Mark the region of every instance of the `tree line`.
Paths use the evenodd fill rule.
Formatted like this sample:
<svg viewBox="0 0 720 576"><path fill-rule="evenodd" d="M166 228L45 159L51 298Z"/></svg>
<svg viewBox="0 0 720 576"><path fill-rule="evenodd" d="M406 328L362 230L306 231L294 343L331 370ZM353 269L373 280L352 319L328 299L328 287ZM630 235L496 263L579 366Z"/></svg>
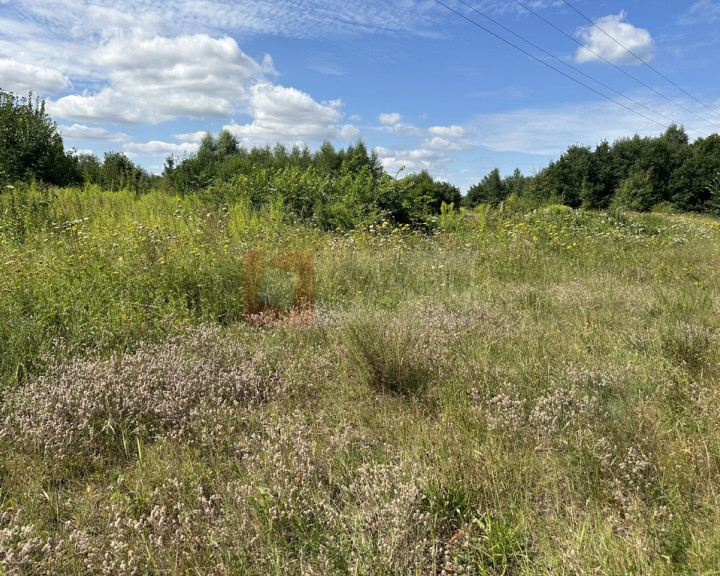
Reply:
<svg viewBox="0 0 720 576"><path fill-rule="evenodd" d="M370 152L361 140L341 150L326 142L313 152L307 147L277 145L247 149L227 130L204 136L196 153L183 158L168 156L161 176L150 174L120 152L107 152L102 160L93 154L78 154L64 150L63 141L41 98L22 97L0 89L0 194L7 183L35 180L58 186L94 184L108 190L130 190L140 194L155 188L182 195L196 194L216 203L243 201L258 209L273 202L282 204L293 215L326 228L346 228L385 220L420 227L430 226L443 204L473 208L479 204L497 205L504 203L524 208L558 202L574 208L600 209L615 208L644 211L660 206L676 210L720 213L720 137L716 134L690 142L685 130L674 123L660 136L623 138L610 144L605 140L594 149L574 144L538 173L528 177L517 170L503 178L496 167L468 190L465 198L453 184L433 179L427 171L400 177L387 174L374 151Z"/></svg>
<svg viewBox="0 0 720 576"><path fill-rule="evenodd" d="M572 145L556 160L532 177L524 177L517 170L512 176L501 179L498 169L493 170L478 183L469 189L465 199L467 207L485 203L496 205L504 201L524 200L531 203L561 203L574 208L606 209L611 207L636 211L647 211L657 207L685 211L720 213L720 135L716 134L690 142L683 127L672 124L660 137L642 137L622 138L611 144L604 140L593 150L588 146Z"/></svg>
<svg viewBox="0 0 720 576"><path fill-rule="evenodd" d="M386 173L375 152L370 152L361 140L341 150L326 142L314 153L308 147L286 146L244 148L232 133L224 129L217 135L205 134L196 153L181 159L168 155L162 175L151 175L118 151L106 153L102 161L95 155L66 152L56 125L45 111L44 102L30 96L23 98L0 90L0 183L35 180L58 186L94 184L111 191L128 190L141 194L154 189L185 195L198 195L211 203L246 202L250 207L260 210L272 205L282 205L285 212L326 229L344 229L386 221L421 228L431 227L443 203L458 206L462 199L459 189L447 182L435 181L426 170L397 179Z"/></svg>

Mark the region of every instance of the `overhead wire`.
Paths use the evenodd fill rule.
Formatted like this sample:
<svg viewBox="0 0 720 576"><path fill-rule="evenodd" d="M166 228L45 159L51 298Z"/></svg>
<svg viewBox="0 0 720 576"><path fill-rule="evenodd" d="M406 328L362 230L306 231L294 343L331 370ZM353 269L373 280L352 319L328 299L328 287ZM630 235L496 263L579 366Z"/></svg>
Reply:
<svg viewBox="0 0 720 576"><path fill-rule="evenodd" d="M599 59L608 64L618 71L675 106L679 107L686 112L707 123L712 125L720 129L720 125L716 124L670 98L656 89L620 67L591 48L585 45L574 37L563 30L524 3L519 0L512 0L517 4L565 36L585 50L589 52Z"/></svg>
<svg viewBox="0 0 720 576"><path fill-rule="evenodd" d="M565 77L608 100L637 115L659 126L664 129L665 125L650 117L597 90L591 86L564 72L526 50L503 37L448 5L440 0L433 0L438 4L477 27L540 63L555 71Z"/></svg>
<svg viewBox="0 0 720 576"><path fill-rule="evenodd" d="M542 53L606 89L642 108L667 120L674 124L677 120L642 103L629 96L628 96L586 73L574 66L566 62L534 43L504 25L463 0L456 0L461 4L480 15L502 29L531 46ZM687 129L705 136L707 134L700 130L688 127Z"/></svg>
<svg viewBox="0 0 720 576"><path fill-rule="evenodd" d="M699 99L676 83L671 79L623 44L574 6L565 0L560 0L566 5L624 50L663 79L669 83L677 89L714 114L720 117L720 113Z"/></svg>

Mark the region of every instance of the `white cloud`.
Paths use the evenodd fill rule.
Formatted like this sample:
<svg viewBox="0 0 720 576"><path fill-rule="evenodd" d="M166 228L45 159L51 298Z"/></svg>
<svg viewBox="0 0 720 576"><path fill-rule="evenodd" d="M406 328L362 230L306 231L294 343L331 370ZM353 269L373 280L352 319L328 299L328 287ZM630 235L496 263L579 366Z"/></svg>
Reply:
<svg viewBox="0 0 720 576"><path fill-rule="evenodd" d="M595 25L580 28L579 35L585 45L576 51L575 58L576 62L580 63L605 60L615 64L642 64L628 50L646 62L651 61L655 54L655 45L651 35L648 31L623 21L626 15L623 11L618 14L606 16L595 20Z"/></svg>
<svg viewBox="0 0 720 576"><path fill-rule="evenodd" d="M400 121L402 117L399 113L393 113L391 114L380 114L378 118L381 125L375 129L377 130L390 133L401 136L423 136L424 130L413 125L404 123Z"/></svg>
<svg viewBox="0 0 720 576"><path fill-rule="evenodd" d="M433 30L433 20L437 20L437 12L434 6L427 3L408 2L408 0L388 0L381 2L367 2L349 3L343 0L303 0L302 4L294 0L244 0L241 10L234 0L206 0L202 3L195 0L178 0L174 6L173 19L181 25L193 26L199 21L207 22L209 26L229 27L257 34L272 34L290 37L312 38L329 35L337 36L367 32L420 32L427 33Z"/></svg>
<svg viewBox="0 0 720 576"><path fill-rule="evenodd" d="M469 143L450 140L436 136L430 139L423 140L421 144L422 148L430 150L437 150L456 151L465 150L472 147Z"/></svg>
<svg viewBox="0 0 720 576"><path fill-rule="evenodd" d="M184 143L178 144L159 141L151 141L146 143L128 143L123 146L124 152L134 155L143 154L162 156L166 156L171 154L182 155L188 155L196 153L200 146L196 143Z"/></svg>
<svg viewBox="0 0 720 576"><path fill-rule="evenodd" d="M448 126L433 126L427 129L427 133L432 137L426 139L421 142L421 148L429 150L460 151L472 148L472 144L467 140L468 131L465 127L458 125L452 125Z"/></svg>
<svg viewBox="0 0 720 576"><path fill-rule="evenodd" d="M31 90L44 93L54 93L64 88L69 84L69 80L63 73L58 70L30 64L26 64L7 58L0 58L0 77L2 81L2 89L19 93L26 93Z"/></svg>
<svg viewBox="0 0 720 576"><path fill-rule="evenodd" d="M321 104L312 99L309 95L296 89L265 83L258 83L251 88L249 102L254 121L250 124L240 125L233 123L225 127L234 134L247 140L251 143L317 141L328 139L350 140L358 135L357 127L350 125L339 125L342 115L338 108L342 104L338 101Z"/></svg>
<svg viewBox="0 0 720 576"><path fill-rule="evenodd" d="M136 10L121 10L112 6L108 7L94 4L85 7L83 15L78 15L76 22L75 33L82 35L82 28L96 30L102 38L107 39L123 35L128 32L140 33L150 30L156 30L161 24L161 15L152 11Z"/></svg>
<svg viewBox="0 0 720 576"><path fill-rule="evenodd" d="M450 138L457 139L464 138L467 133L466 129L461 126L455 125L449 126L435 126L428 128L428 132L433 135L445 138Z"/></svg>
<svg viewBox="0 0 720 576"><path fill-rule="evenodd" d="M520 109L504 113L482 115L475 118L471 124L474 134L473 143L496 152L514 152L557 157L571 144L595 145L604 140L612 141L636 133L645 135L662 133L663 128L610 102L597 101L580 104L557 107ZM648 103L657 111L670 115L674 112L669 103L665 106L659 102ZM687 125L689 135L695 123L688 114L677 119L677 123ZM692 106L686 102L685 107Z"/></svg>
<svg viewBox="0 0 720 576"><path fill-rule="evenodd" d="M205 131L199 131L191 133L177 134L173 135L173 137L178 140L194 142L200 143L205 136L209 132Z"/></svg>
<svg viewBox="0 0 720 576"><path fill-rule="evenodd" d="M93 94L69 95L49 104L50 112L62 118L85 121L110 121L132 123L157 123L179 117L203 118L230 115L247 94L247 86L253 81L263 77L263 67L242 52L235 41L229 37L214 39L204 33L192 36L143 38L138 36L114 39L95 50L94 61L106 70L110 85Z"/></svg>
<svg viewBox="0 0 720 576"><path fill-rule="evenodd" d="M101 122L106 121L132 123L157 122L164 118L145 109L140 102L134 100L120 92L107 88L94 95L71 95L63 97L56 101L47 101L47 108L52 116L73 120L91 122Z"/></svg>
<svg viewBox="0 0 720 576"><path fill-rule="evenodd" d="M66 153L69 153L74 156L87 155L96 155L94 151L90 149L80 149L72 148L74 149L70 149L66 150Z"/></svg>
<svg viewBox="0 0 720 576"><path fill-rule="evenodd" d="M382 147L376 147L375 150L382 165L389 174L394 175L401 170L406 174L419 172L423 170L432 170L439 167L447 161L447 157L435 151L421 148L419 149L390 149Z"/></svg>
<svg viewBox="0 0 720 576"><path fill-rule="evenodd" d="M74 124L70 126L63 125L59 126L59 130L64 139L102 140L100 141L123 142L131 139L127 134L112 132L106 129L97 127L90 127L79 124Z"/></svg>
<svg viewBox="0 0 720 576"><path fill-rule="evenodd" d="M384 125L395 125L399 123L402 117L400 113L381 113L378 118L380 123Z"/></svg>
<svg viewBox="0 0 720 576"><path fill-rule="evenodd" d="M194 33L202 26L202 31L215 34L225 30L235 30L242 35L265 34L297 38L313 38L330 35L337 37L369 32L391 34L400 32L432 35L436 27L438 14L435 6L426 2L417 3L406 0L385 0L381 2L348 3L343 0L303 0L302 4L294 0L245 0L239 5L236 0L177 0L170 5L154 0L125 0L121 3L111 0L21 0L21 10L27 19L42 23L42 29L80 41L93 37L108 38L144 30L171 36Z"/></svg>
<svg viewBox="0 0 720 576"><path fill-rule="evenodd" d="M316 64L312 64L308 67L312 70L321 74L331 76L342 76L344 73L343 68L338 65L326 63L318 63Z"/></svg>
<svg viewBox="0 0 720 576"><path fill-rule="evenodd" d="M720 3L712 0L700 0L692 5L687 14L680 19L680 24L689 25L701 23L707 23L717 21L720 17Z"/></svg>

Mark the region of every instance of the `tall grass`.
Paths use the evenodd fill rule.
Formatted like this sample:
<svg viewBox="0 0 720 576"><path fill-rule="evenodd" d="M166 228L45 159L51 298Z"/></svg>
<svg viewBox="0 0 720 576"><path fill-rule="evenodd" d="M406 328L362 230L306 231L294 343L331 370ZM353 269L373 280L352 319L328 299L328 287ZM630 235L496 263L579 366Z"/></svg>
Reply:
<svg viewBox="0 0 720 576"><path fill-rule="evenodd" d="M2 196L2 406L0 421L0 573L167 574L657 574L719 572L720 410L718 379L720 226L714 219L663 214L591 213L552 208L525 213L492 211L444 216L434 234L381 226L326 234L288 221L279 206L258 213L243 205L212 207L202 199L88 190L18 191L14 201ZM316 251L315 324L250 326L241 322L241 252L252 249Z"/></svg>
<svg viewBox="0 0 720 576"><path fill-rule="evenodd" d="M5 385L16 383L45 366L48 355L77 354L89 350L129 350L140 341L165 337L183 326L205 322L226 324L239 320L242 314L241 279L242 252L250 248L276 250L282 247L312 246L317 240L312 230L296 229L283 225L280 206L266 217L243 206L211 208L197 200L153 193L137 197L129 192L106 192L93 188L46 191L21 186L11 194L0 196L0 243L3 253L0 269L0 345L4 352L0 365L0 381Z"/></svg>

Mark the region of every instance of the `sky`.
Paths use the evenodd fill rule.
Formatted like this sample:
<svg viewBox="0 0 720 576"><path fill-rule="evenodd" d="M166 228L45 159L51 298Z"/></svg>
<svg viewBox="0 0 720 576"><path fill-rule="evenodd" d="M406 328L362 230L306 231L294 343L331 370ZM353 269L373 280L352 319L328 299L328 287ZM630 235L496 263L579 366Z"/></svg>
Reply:
<svg viewBox="0 0 720 576"><path fill-rule="evenodd" d="M504 176L519 168L526 176L536 173L574 144L590 146L628 136L659 136L672 122L684 126L691 140L720 131L720 0L658 2L621 0L191 0L0 0L0 89L26 95L30 90L42 97L68 148L102 157L108 151L122 152L152 173L160 173L168 154L180 160L196 152L203 134L228 129L247 147L281 144L317 148L327 139L338 148L363 140L393 176L428 170L434 178L451 182L464 191L497 166Z"/></svg>

